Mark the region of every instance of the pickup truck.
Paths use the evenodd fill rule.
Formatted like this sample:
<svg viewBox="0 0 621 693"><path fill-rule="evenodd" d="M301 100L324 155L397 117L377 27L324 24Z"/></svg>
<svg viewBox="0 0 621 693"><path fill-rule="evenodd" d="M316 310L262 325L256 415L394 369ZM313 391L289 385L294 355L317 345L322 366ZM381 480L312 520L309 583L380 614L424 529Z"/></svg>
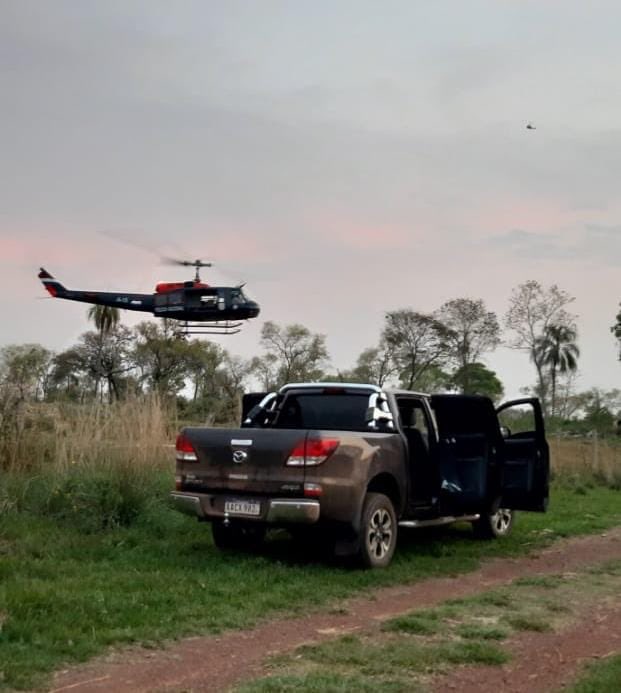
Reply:
<svg viewBox="0 0 621 693"><path fill-rule="evenodd" d="M176 490L171 494L176 508L211 523L215 545L222 549L259 544L267 528L283 527L300 536L313 535L331 543L337 555L356 555L365 567L384 567L392 560L399 527L425 527L462 521L471 522L477 535L494 539L510 532L516 510L545 512L549 494L549 454L540 402L534 397L507 402L496 409L488 397L447 394L429 395L397 389L385 389L369 384L307 383L286 385L276 392L245 397L242 427L234 429L195 427L183 428L176 441ZM517 432L501 427L499 417L509 412L509 421L522 422Z"/></svg>

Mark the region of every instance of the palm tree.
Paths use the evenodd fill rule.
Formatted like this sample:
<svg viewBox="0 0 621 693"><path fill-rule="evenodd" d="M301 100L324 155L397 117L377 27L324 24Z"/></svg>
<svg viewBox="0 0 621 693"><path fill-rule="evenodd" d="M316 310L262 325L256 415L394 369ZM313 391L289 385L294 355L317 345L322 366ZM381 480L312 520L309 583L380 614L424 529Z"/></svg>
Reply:
<svg viewBox="0 0 621 693"><path fill-rule="evenodd" d="M554 417L556 411L556 389L557 375L577 371L577 362L580 352L576 343L577 333L575 326L569 325L549 325L542 336L537 339L533 349L533 360L538 359L541 364L548 367L550 376L551 388L551 413Z"/></svg>
<svg viewBox="0 0 621 693"><path fill-rule="evenodd" d="M114 329L118 324L120 320L120 312L118 308L111 306L99 305L95 304L88 311L88 318L93 321L99 333L97 341L98 354L97 358L101 364L104 353L104 346ZM117 391L116 383L108 377L108 395L111 402L113 393ZM101 380L100 376L96 376L95 381L95 394L99 389ZM103 389L101 395L103 399ZM101 370L104 370L102 366Z"/></svg>
<svg viewBox="0 0 621 693"><path fill-rule="evenodd" d="M88 318L93 321L101 336L109 334L120 321L120 312L118 308L110 306L100 305L93 305L88 312Z"/></svg>

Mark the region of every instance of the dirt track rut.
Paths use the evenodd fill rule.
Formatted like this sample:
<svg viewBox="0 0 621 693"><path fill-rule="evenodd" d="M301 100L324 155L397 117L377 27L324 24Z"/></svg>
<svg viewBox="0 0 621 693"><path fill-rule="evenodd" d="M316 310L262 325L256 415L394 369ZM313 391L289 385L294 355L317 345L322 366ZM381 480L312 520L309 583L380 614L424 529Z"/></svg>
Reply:
<svg viewBox="0 0 621 693"><path fill-rule="evenodd" d="M300 617L267 621L250 630L228 632L222 635L189 638L158 651L135 649L118 652L79 667L57 673L50 690L56 693L86 693L108 691L135 693L142 691L225 691L240 681L261 675L264 661L271 654L290 651L302 644L322 641L349 632L376 627L385 619L413 609L432 606L448 599L474 594L521 577L567 572L608 560L621 559L621 526L603 534L562 540L529 556L512 559L496 559L485 562L479 570L454 577L430 579L410 585L379 589L340 604L342 613L324 611ZM523 688L507 688L508 681L497 680L495 690L535 691L534 679L522 680ZM458 690L485 690L473 672L471 689L466 689L467 679L459 682ZM441 683L443 690L454 690L454 682L448 679ZM583 651L577 657L600 656L608 651L604 653ZM621 611L610 617L618 624L621 638ZM502 678L504 667L493 671ZM570 668L568 662L564 662L564 670ZM604 620L610 616L600 615Z"/></svg>

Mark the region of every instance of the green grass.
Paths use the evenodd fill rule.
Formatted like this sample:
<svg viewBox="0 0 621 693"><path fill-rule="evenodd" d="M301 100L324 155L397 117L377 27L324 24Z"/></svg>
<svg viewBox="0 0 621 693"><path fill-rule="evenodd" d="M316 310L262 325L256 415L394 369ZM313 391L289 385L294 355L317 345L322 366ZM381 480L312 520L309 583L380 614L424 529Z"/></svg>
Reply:
<svg viewBox="0 0 621 693"><path fill-rule="evenodd" d="M590 664L585 672L571 689L570 693L599 693L610 692L619 690L621 679L621 655L615 655Z"/></svg>
<svg viewBox="0 0 621 693"><path fill-rule="evenodd" d="M353 670L366 677L373 678L388 676L398 677L413 672L423 673L446 664L478 663L483 664L501 664L508 660L508 656L493 644L477 641L444 641L436 642L425 639L402 638L391 636L376 640L366 637L345 636L334 641L298 649L296 654L320 666L323 671L330 669Z"/></svg>
<svg viewBox="0 0 621 693"><path fill-rule="evenodd" d="M438 615L433 612L426 612L423 614L409 614L395 618L384 625L383 629L387 631L396 631L420 635L430 635L436 633L439 628Z"/></svg>
<svg viewBox="0 0 621 693"><path fill-rule="evenodd" d="M519 615L517 616L508 618L507 621L512 628L519 631L542 632L546 632L552 630L552 626L542 616L524 615Z"/></svg>
<svg viewBox="0 0 621 693"><path fill-rule="evenodd" d="M384 571L361 571L308 556L303 545L294 543L283 533L275 533L260 554L222 553L213 548L209 528L168 508L164 502L144 503L141 514L125 524L118 519L106 524L87 521L88 505L84 502L73 512L58 512L48 517L37 504L22 502L22 510L12 508L0 515L0 687L25 688L43 684L45 673L90 658L110 646L134 643L154 645L167 639L251 626L262 618L282 613L293 614L330 606L359 591L436 576L456 574L475 569L483 558L498 556L516 556L551 542L555 537L600 531L621 522L618 492L595 487L582 496L563 488L554 493L550 512L546 515L520 514L512 537L496 542L474 541L469 526L430 532L403 532L392 565ZM168 489L160 484L159 495L164 498Z"/></svg>
<svg viewBox="0 0 621 693"><path fill-rule="evenodd" d="M501 628L470 623L468 624L460 624L456 629L459 637L479 640L503 640L509 635L508 630Z"/></svg>
<svg viewBox="0 0 621 693"><path fill-rule="evenodd" d="M300 676L278 676L263 679L241 687L240 692L250 691L257 693L375 693L379 690L388 693L415 693L418 689L399 681L383 678L379 681L370 681L364 677L355 675L327 674L319 672L315 672Z"/></svg>

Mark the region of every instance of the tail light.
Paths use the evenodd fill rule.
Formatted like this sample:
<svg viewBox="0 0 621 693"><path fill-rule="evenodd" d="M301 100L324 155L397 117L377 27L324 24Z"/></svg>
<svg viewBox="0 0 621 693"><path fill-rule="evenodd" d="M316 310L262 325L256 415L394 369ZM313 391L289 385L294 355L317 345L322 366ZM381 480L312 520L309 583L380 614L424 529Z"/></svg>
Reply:
<svg viewBox="0 0 621 693"><path fill-rule="evenodd" d="M339 439L307 439L298 443L291 452L286 463L287 466L316 466L322 464L337 448L339 444Z"/></svg>
<svg viewBox="0 0 621 693"><path fill-rule="evenodd" d="M180 462L196 462L198 459L195 449L187 437L182 432L177 436L176 443L176 460Z"/></svg>

